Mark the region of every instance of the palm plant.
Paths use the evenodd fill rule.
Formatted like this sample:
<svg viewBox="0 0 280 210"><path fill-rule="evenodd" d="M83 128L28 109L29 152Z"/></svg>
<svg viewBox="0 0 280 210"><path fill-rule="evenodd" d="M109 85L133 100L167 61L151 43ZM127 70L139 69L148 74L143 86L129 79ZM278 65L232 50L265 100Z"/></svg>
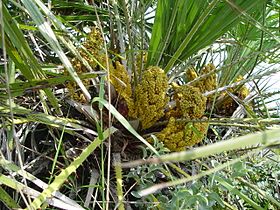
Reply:
<svg viewBox="0 0 280 210"><path fill-rule="evenodd" d="M1 147L0 201L9 208L46 208L50 205L63 209L74 209L93 208L108 209L113 207L121 209L130 208L187 209L202 208L207 209L236 208L276 209L280 207L279 197L275 196L277 188L266 189L276 185L268 181L262 187L260 178L262 171L274 166L273 174L263 173L272 180L278 181L279 153L276 148L279 143L277 105L268 108L269 100L277 101L279 92L267 92L269 83L264 84L264 78L271 77L278 71L279 53L279 2L262 0L214 0L210 1L198 0L150 1L146 0L70 1L23 1L1 1L0 11L1 41L0 89ZM206 87L209 81L214 81L210 89ZM256 170L253 165L260 165Z"/></svg>

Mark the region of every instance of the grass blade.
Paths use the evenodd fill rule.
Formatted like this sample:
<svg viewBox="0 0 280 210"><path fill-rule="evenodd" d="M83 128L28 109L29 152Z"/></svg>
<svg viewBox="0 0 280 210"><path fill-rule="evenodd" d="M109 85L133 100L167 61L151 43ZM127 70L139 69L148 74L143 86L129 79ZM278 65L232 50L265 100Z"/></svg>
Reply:
<svg viewBox="0 0 280 210"><path fill-rule="evenodd" d="M192 160L209 156L245 147L252 146L257 144L261 144L265 146L269 145L274 144L280 141L280 135L279 137L280 128L274 129L247 135L219 142L209 145L196 148L191 150L163 155L157 158L152 158L145 160L138 160L127 163L123 163L121 167L135 167L139 165L150 163L157 163L173 161L177 162L182 161Z"/></svg>
<svg viewBox="0 0 280 210"><path fill-rule="evenodd" d="M159 155L157 151L152 147L152 145L147 142L143 137L139 135L126 119L111 105L105 100L101 98L97 97L95 97L91 103L98 102L104 105L107 109L111 111L111 112L122 125L132 134L144 144L152 151L157 155Z"/></svg>
<svg viewBox="0 0 280 210"><path fill-rule="evenodd" d="M35 199L34 200L26 210L29 208L36 209L38 209L47 198L51 196L53 192L59 190L60 188L70 175L71 174L76 171L78 167L82 164L91 153L110 135L114 133L116 130L115 128L111 128L109 129L108 129L103 133L104 139L100 139L97 137L89 146L85 148L81 154L76 158L74 160L69 166L61 171L59 175L57 175L52 183Z"/></svg>
<svg viewBox="0 0 280 210"><path fill-rule="evenodd" d="M87 100L90 101L91 97L87 89L84 85L73 67L71 63L63 51L55 35L55 34L48 23L44 18L38 7L31 1L27 0L22 0L22 1L29 13L29 14L32 18L38 27L41 33L48 42L52 48L52 49L58 56L70 74L79 86L84 94Z"/></svg>

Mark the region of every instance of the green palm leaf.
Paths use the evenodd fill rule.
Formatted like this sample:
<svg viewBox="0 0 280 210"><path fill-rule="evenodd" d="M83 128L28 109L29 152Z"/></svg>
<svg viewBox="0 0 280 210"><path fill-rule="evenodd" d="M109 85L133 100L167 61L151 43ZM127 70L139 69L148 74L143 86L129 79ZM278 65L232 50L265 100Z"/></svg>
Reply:
<svg viewBox="0 0 280 210"><path fill-rule="evenodd" d="M167 72L181 60L185 60L213 42L220 37L232 27L237 24L240 19L241 11L250 13L254 9L263 4L264 0L260 0L256 1L252 0L244 1L235 1L235 6L241 10L234 8L225 1L213 1L209 4L205 0L173 1L158 0L156 15L149 48L148 65L153 65L160 64L165 70Z"/></svg>

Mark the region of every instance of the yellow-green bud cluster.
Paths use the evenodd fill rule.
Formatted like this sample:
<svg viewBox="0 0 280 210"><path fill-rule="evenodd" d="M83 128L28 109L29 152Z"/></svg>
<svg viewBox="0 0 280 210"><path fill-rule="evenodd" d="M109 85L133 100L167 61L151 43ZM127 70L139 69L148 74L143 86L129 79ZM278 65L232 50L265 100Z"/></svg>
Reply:
<svg viewBox="0 0 280 210"><path fill-rule="evenodd" d="M123 65L119 62L118 61L115 63L116 67L111 69L110 76L110 81L116 90L120 95L126 102L131 113L131 110L134 110L134 104L132 98L132 90L130 82L130 76L129 76L127 71Z"/></svg>
<svg viewBox="0 0 280 210"><path fill-rule="evenodd" d="M92 68L94 68L98 65L96 61L102 60L103 56L102 52L101 54L102 47L102 43L103 43L100 31L96 28L94 28L90 34L89 33L88 39L83 45L86 49L91 55L90 57L84 50L80 50L79 52L83 58L87 61ZM79 90L79 86L74 82L68 82L67 81L66 86L69 92L71 98L82 103L86 102L85 96L83 95L82 91ZM78 75L79 74L88 72L88 70L78 58L73 58L71 61L72 64ZM83 85L84 83L85 87L89 87L90 85L90 80L83 80ZM65 71L65 75L68 75L69 73Z"/></svg>
<svg viewBox="0 0 280 210"><path fill-rule="evenodd" d="M141 53L137 54L136 59L136 66L138 74L140 75L142 70L144 69L147 62L147 53L145 52L139 52Z"/></svg>
<svg viewBox="0 0 280 210"><path fill-rule="evenodd" d="M226 92L222 92L218 99L216 100L218 101L216 105L217 111L220 115L231 116L238 106L238 105L234 99ZM249 94L249 90L245 85L241 85L241 86L233 88L229 88L228 91L229 92L236 96L241 100L244 100ZM242 78L244 77L240 76L234 81L237 82L238 82L244 79Z"/></svg>
<svg viewBox="0 0 280 210"><path fill-rule="evenodd" d="M179 118L187 120L201 119L205 113L206 107L206 97L203 96L199 88L188 85L184 85L180 86L175 84L172 84L174 90L174 94L173 98L176 103L176 107L168 112L166 116L170 119L169 120L168 125L156 136L172 151L180 151L184 150L186 146L192 146L200 142L203 138L206 132L208 127L208 123L203 122L187 123L175 121ZM194 78L195 74L194 69L193 72L190 72L189 76Z"/></svg>
<svg viewBox="0 0 280 210"><path fill-rule="evenodd" d="M188 67L190 68L187 68L186 72L186 76L188 81L189 82L197 78L198 76L194 68L192 67Z"/></svg>
<svg viewBox="0 0 280 210"><path fill-rule="evenodd" d="M169 99L166 94L168 87L168 78L162 69L155 66L151 66L143 72L141 81L137 84L133 94L132 92L131 79L126 69L121 63L117 61L113 64L112 60L108 58L106 54L103 50L103 42L99 29L94 29L85 43L84 46L92 56L81 50L80 54L84 57L93 69L99 64L106 68L110 73L108 78L115 89L127 104L128 112L128 116L139 119L143 130L149 128L155 124L160 118L164 117L164 112ZM178 122L177 118L183 118L187 120L200 119L203 117L206 107L206 99L201 92L212 90L216 88L216 75L214 74L206 78L199 81L192 86L186 85L173 87L174 91L173 98L177 106L170 112L174 112L168 118L169 121L167 125L157 136L171 151L180 151L184 150L186 146L192 146L202 140L207 130L208 123L200 122L190 123ZM73 82L67 84L70 93L75 100L81 101L85 100L82 93L76 89L79 87ZM78 59L74 58L72 62L78 74L87 72L87 68ZM145 53L141 60L139 55L137 58L136 68L139 70L143 62L146 62L147 55ZM193 68L188 70L187 74L189 81L195 79L197 75ZM202 69L201 73L205 74L216 68L210 63ZM86 79L85 86L90 85Z"/></svg>
<svg viewBox="0 0 280 210"><path fill-rule="evenodd" d="M200 119L203 117L206 107L206 97L204 97L198 88L187 85L179 86L173 83L174 95L174 99L176 103L176 107L174 109L170 110L167 116L169 119L167 126L156 136L172 151L180 151L184 150L186 146L192 146L200 142L203 138L206 132L208 127L208 123L202 122L189 123L179 122L177 118L182 118L186 120Z"/></svg>
<svg viewBox="0 0 280 210"><path fill-rule="evenodd" d="M164 145L172 151L183 151L188 146L192 146L195 144L199 143L203 138L207 131L208 125L208 123L201 122L189 123L176 122L176 120L173 116L169 120L168 124L157 136L159 139L163 141Z"/></svg>
<svg viewBox="0 0 280 210"><path fill-rule="evenodd" d="M101 63L105 68L106 66L106 59L103 61L106 57L103 48L104 45L101 33L99 29L97 28L93 28L93 29L89 35L88 34L88 39L84 44L83 46L85 47L88 52L88 53L82 50L80 52L81 56L86 59L89 64L92 68L96 68L96 67L98 63L97 62ZM90 54L90 55L88 54L89 52Z"/></svg>
<svg viewBox="0 0 280 210"><path fill-rule="evenodd" d="M217 77L215 73L214 73L202 79L200 83L198 83L198 86L201 92L204 93L204 92L213 90L217 88ZM210 63L210 64L207 65L203 67L201 71L201 75L204 75L209 73L210 72L214 71L216 69L214 65Z"/></svg>
<svg viewBox="0 0 280 210"><path fill-rule="evenodd" d="M176 102L176 106L180 111L179 110L180 116L181 116L187 119L192 119L201 118L204 114L206 107L206 97L204 97L198 88L187 85L183 85L176 88L175 91L174 98Z"/></svg>
<svg viewBox="0 0 280 210"><path fill-rule="evenodd" d="M248 88L244 85L242 85L242 86L238 88L238 87L232 90L231 90L239 99L244 100L249 94L250 93ZM242 81L244 78L241 76L239 76L236 80L236 82Z"/></svg>
<svg viewBox="0 0 280 210"><path fill-rule="evenodd" d="M213 73L206 77L197 81L191 85L200 89L199 90L203 93L213 90L217 88L217 77L215 73ZM193 67L191 67L187 69L186 74L188 81L191 81L197 78L198 77L196 72ZM211 72L215 70L215 67L212 63L205 65L200 72L200 76L202 76Z"/></svg>
<svg viewBox="0 0 280 210"><path fill-rule="evenodd" d="M131 98L132 94L132 92L130 82L130 78L124 66L118 61L115 63L116 67L111 70L110 75L110 81L113 85L117 92L124 98Z"/></svg>
<svg viewBox="0 0 280 210"><path fill-rule="evenodd" d="M135 97L134 110L130 110L130 116L139 119L141 123L143 129L149 128L162 117L164 116L164 109L168 101L166 93L168 86L168 80L166 75L162 69L158 67L153 66L149 67L143 74L141 83L138 83L135 89Z"/></svg>

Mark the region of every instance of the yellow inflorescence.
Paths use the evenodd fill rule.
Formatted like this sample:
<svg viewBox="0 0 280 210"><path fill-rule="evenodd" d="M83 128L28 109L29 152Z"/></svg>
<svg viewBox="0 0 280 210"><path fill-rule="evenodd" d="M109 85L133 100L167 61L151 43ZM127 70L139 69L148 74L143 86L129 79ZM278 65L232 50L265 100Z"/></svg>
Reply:
<svg viewBox="0 0 280 210"><path fill-rule="evenodd" d="M118 61L115 63L116 67L111 69L110 76L110 81L111 83L119 94L120 94L121 97L123 97L127 104L130 111L134 109L134 104L132 98L132 90L130 82L130 78L127 71L123 65L119 62Z"/></svg>
<svg viewBox="0 0 280 210"><path fill-rule="evenodd" d="M186 76L188 81L189 82L197 78L198 76L194 68L192 67L188 67L190 68L187 68L186 72Z"/></svg>
<svg viewBox="0 0 280 210"><path fill-rule="evenodd" d="M184 150L186 146L192 146L200 142L203 138L207 130L208 123L202 123L198 122L194 123L189 123L179 122L175 119L181 118L189 120L196 119L200 119L203 117L206 107L206 97L204 97L198 88L187 85L180 86L173 84L174 94L174 99L176 103L175 109L170 110L168 114L166 115L169 119L168 125L156 136L172 151L180 151Z"/></svg>
<svg viewBox="0 0 280 210"><path fill-rule="evenodd" d="M239 99L243 100L248 96L250 92L248 88L244 85L243 85L238 89L237 87L234 91L233 89L234 94L236 94L239 98ZM239 76L236 80L236 82L242 81L244 78L241 76Z"/></svg>
<svg viewBox="0 0 280 210"><path fill-rule="evenodd" d="M176 122L176 119L172 116L169 120L167 127L162 130L157 136L164 144L164 145L172 151L184 151L186 146L193 146L193 145L198 143L203 139L208 127L208 123L200 122L192 123L188 123Z"/></svg>
<svg viewBox="0 0 280 210"><path fill-rule="evenodd" d="M104 60L105 54L103 47L104 46L102 36L100 31L98 28L94 28L88 36L88 40L85 42L83 46L85 47L90 54L90 55L84 51L81 51L80 53L82 57L86 59L89 64L92 68L96 68L96 67L98 63L97 62L101 63L105 68L106 66L106 60L104 61L102 63L102 60Z"/></svg>
<svg viewBox="0 0 280 210"><path fill-rule="evenodd" d="M69 92L71 98L82 103L85 103L86 101L86 99L84 95L80 89L79 88L78 84L75 82L68 82L67 81L66 86ZM77 74L85 73L86 72L85 69L78 60L74 59L76 60L72 60L72 63L75 69ZM90 86L90 80L84 80L82 81L86 88ZM65 76L70 74L66 71L64 71Z"/></svg>
<svg viewBox="0 0 280 210"><path fill-rule="evenodd" d="M140 71L144 69L147 62L147 53L145 52L140 52L136 57L136 65L138 74L139 74L142 72Z"/></svg>
<svg viewBox="0 0 280 210"><path fill-rule="evenodd" d="M213 90L217 88L217 77L215 73L214 73L204 78L199 80L193 84L191 85L198 88L203 93ZM211 72L215 70L215 67L212 63L205 65L202 69L200 73L200 76L202 76ZM191 81L198 77L194 69L192 68L188 68L186 72L186 74L188 81Z"/></svg>
<svg viewBox="0 0 280 210"><path fill-rule="evenodd" d="M87 40L83 45L83 46L88 52L85 51L81 49L79 52L82 58L83 57L93 69L96 68L97 64L97 62L101 62L102 61L105 54L102 50L103 42L102 37L100 31L96 28L95 27L89 35ZM72 61L72 63L75 69L79 69L82 72L88 72L87 68L83 65L83 63L77 58L73 58ZM102 64L106 64L106 61L105 63Z"/></svg>
<svg viewBox="0 0 280 210"><path fill-rule="evenodd" d="M215 73L214 73L202 79L200 85L199 89L200 89L202 93L213 90L217 88L217 77ZM201 75L204 75L215 70L216 69L214 65L210 63L210 64L207 65L203 67L203 69L201 71Z"/></svg>
<svg viewBox="0 0 280 210"><path fill-rule="evenodd" d="M237 108L237 104L235 100L230 96L229 96L227 92L222 92L224 93L221 93L220 97L219 97L221 101L220 105L218 107L219 111L223 114L227 115L228 116L232 115L236 108ZM240 86L242 87L229 88L228 91L237 96L240 100L244 100L249 94L250 93L248 88L244 85ZM240 76L234 81L237 82L238 82L244 79L242 78L244 77Z"/></svg>
<svg viewBox="0 0 280 210"><path fill-rule="evenodd" d="M92 56L89 56L85 51L81 50L80 51L81 56L85 59L92 68L95 68L97 65L97 61L102 60L103 54L101 53L102 47L102 43L103 43L100 31L96 28L94 28L92 32L89 34L88 39L83 45ZM82 91L79 90L79 86L74 82L67 82L66 85L70 95L73 99L82 103L86 102L85 96L83 95ZM77 58L73 58L71 61L72 64L78 75L79 74L88 72L88 70L81 61ZM83 84L88 88L90 85L90 80L83 80ZM69 73L65 71L65 74L68 75Z"/></svg>
<svg viewBox="0 0 280 210"><path fill-rule="evenodd" d="M172 151L179 151L184 150L183 146L178 147L179 141L181 146L182 143L180 142L184 142L184 130L183 132L184 127L182 124L176 123L176 119L173 117L171 117L166 127L160 133L156 135L164 144L164 145Z"/></svg>
<svg viewBox="0 0 280 210"><path fill-rule="evenodd" d="M198 88L187 85L182 85L184 86L180 86L177 88L175 90L174 98L176 102L176 108L180 110L179 112L181 116L187 119L194 119L201 118L204 114L206 107L206 97L204 97Z"/></svg>
<svg viewBox="0 0 280 210"><path fill-rule="evenodd" d="M195 122L191 123L187 123L185 126L184 133L185 131L186 146L192 146L200 142L201 142L205 135L208 129L208 125L210 125L206 122Z"/></svg>
<svg viewBox="0 0 280 210"><path fill-rule="evenodd" d="M130 82L130 78L124 66L118 61L114 64L116 64L116 67L111 70L110 75L110 81L116 90L123 98L127 99L132 97L132 92Z"/></svg>
<svg viewBox="0 0 280 210"><path fill-rule="evenodd" d="M128 110L130 111L129 115L134 118L138 117L142 125L142 128L145 129L150 127L157 121L164 116L164 109L168 101L166 93L168 86L168 82L167 77L163 70L158 67L154 67L152 66L147 69L143 74L142 81L136 86L135 91L135 95L134 110Z"/></svg>

